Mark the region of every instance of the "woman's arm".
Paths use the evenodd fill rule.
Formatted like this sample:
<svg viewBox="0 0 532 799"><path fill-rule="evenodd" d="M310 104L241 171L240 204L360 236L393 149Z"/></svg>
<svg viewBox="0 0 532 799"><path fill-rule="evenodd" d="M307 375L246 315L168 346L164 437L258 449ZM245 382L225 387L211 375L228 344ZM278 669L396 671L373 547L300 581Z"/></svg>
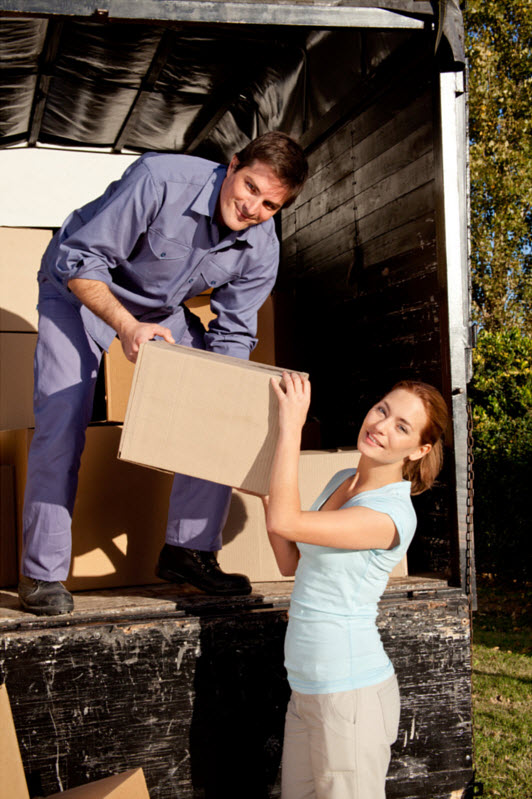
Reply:
<svg viewBox="0 0 532 799"><path fill-rule="evenodd" d="M394 523L389 515L363 507L358 507L329 511L302 511L298 486L298 464L302 429L310 402L310 382L297 374L289 375L285 373L283 379L285 386L284 391L278 382L272 379L272 385L279 402L279 436L272 468L267 516L267 532L291 542L306 543L344 549L364 550L369 549L391 549L399 543L399 537Z"/></svg>
<svg viewBox="0 0 532 799"><path fill-rule="evenodd" d="M379 549L393 549L400 541L394 522L388 514L379 512L369 508L359 506L355 507L330 511L301 511L277 518L274 522L267 522L268 531L287 540L335 548L356 550Z"/></svg>
<svg viewBox="0 0 532 799"><path fill-rule="evenodd" d="M299 560L299 551L295 543L287 540L271 532L268 532L269 539L277 564L282 575L287 576L294 576ZM261 497L266 515L268 508L268 497Z"/></svg>

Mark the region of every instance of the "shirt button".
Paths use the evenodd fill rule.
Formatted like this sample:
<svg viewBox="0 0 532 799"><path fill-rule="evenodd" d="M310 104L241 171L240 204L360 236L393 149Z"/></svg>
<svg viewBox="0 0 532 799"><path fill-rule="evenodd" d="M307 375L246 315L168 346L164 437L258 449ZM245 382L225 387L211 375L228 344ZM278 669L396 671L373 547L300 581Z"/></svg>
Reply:
<svg viewBox="0 0 532 799"><path fill-rule="evenodd" d="M189 279L188 282L189 284L193 283L193 279Z"/></svg>
<svg viewBox="0 0 532 799"><path fill-rule="evenodd" d="M216 281L211 281L210 284L211 286L215 286L216 285Z"/></svg>
<svg viewBox="0 0 532 799"><path fill-rule="evenodd" d="M166 256L166 252L162 252L161 254L160 252L160 257L164 257Z"/></svg>

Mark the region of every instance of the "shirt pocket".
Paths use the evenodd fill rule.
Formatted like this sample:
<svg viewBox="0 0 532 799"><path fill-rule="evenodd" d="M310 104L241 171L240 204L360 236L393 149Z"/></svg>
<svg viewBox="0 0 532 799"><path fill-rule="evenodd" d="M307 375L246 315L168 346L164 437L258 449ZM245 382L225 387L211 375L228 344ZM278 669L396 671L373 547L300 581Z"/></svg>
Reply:
<svg viewBox="0 0 532 799"><path fill-rule="evenodd" d="M200 269L200 273L205 285L204 289L215 289L222 285L226 284L239 277L236 268L232 271L218 263L212 258L203 262Z"/></svg>
<svg viewBox="0 0 532 799"><path fill-rule="evenodd" d="M166 238L155 230L149 229L147 237L150 251L153 257L158 261L182 261L188 257L192 251L192 248L177 241Z"/></svg>
<svg viewBox="0 0 532 799"><path fill-rule="evenodd" d="M138 242L128 261L123 264L121 270L126 276L125 281L141 287L143 291L149 292L154 288L172 292L179 281L188 271L193 248L176 241L168 239L151 228Z"/></svg>

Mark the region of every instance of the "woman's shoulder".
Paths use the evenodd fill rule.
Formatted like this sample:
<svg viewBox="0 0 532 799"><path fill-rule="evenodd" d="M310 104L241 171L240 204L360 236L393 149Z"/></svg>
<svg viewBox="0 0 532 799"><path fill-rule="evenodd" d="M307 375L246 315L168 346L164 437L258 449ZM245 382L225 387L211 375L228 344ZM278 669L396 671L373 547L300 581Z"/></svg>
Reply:
<svg viewBox="0 0 532 799"><path fill-rule="evenodd" d="M373 490L362 492L354 496L351 501L354 506L358 505L389 513L392 509L396 509L402 513L415 519L415 513L411 497L411 483L408 481L401 481L388 484Z"/></svg>

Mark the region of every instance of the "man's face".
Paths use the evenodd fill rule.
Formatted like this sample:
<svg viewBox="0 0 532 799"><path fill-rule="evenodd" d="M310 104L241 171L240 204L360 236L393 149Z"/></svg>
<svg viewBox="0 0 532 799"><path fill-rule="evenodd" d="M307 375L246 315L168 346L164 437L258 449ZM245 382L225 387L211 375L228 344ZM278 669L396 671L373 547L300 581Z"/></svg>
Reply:
<svg viewBox="0 0 532 799"><path fill-rule="evenodd" d="M228 171L221 188L216 211L216 221L235 231L240 231L252 225L260 224L274 215L282 206L289 196L289 188L281 182L271 168L263 162L256 160L249 165L237 170L238 160L235 155L229 164Z"/></svg>

